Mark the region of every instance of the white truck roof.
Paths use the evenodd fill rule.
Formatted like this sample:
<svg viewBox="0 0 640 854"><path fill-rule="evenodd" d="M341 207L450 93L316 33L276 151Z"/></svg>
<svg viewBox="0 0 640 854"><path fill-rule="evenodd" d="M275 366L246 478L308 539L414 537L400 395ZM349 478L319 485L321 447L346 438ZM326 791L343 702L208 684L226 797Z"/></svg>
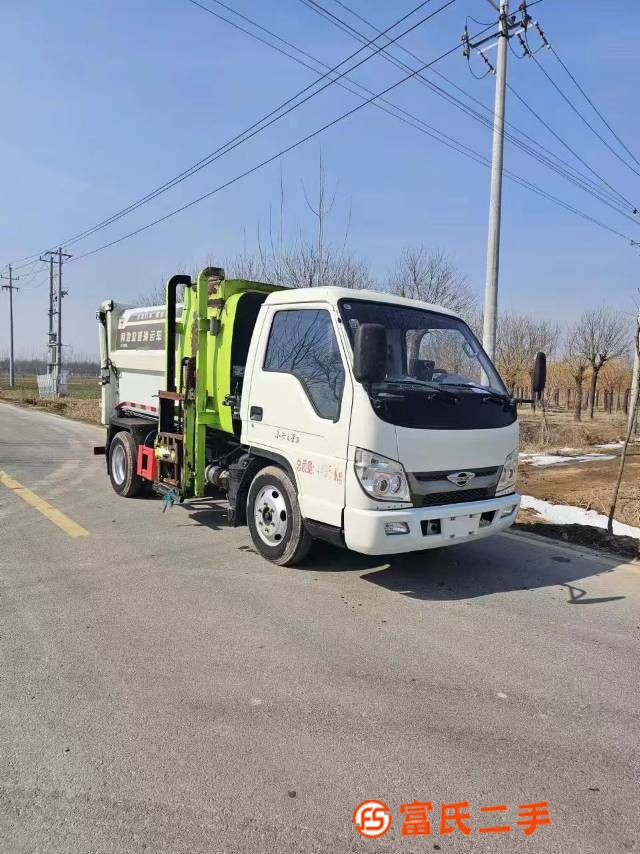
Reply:
<svg viewBox="0 0 640 854"><path fill-rule="evenodd" d="M275 305L298 304L302 302L326 302L335 305L342 299L353 300L365 300L429 310L448 315L458 317L456 313L441 306L388 293L362 289L356 289L326 286L328 287L294 288L273 292L267 297L266 304Z"/></svg>

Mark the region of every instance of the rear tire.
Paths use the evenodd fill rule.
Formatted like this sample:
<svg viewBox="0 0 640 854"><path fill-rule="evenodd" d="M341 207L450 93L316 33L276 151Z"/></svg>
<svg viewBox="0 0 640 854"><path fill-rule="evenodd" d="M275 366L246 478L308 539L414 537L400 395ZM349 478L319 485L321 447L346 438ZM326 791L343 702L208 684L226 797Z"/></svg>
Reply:
<svg viewBox="0 0 640 854"><path fill-rule="evenodd" d="M259 553L268 560L281 566L293 566L303 560L312 545L313 539L305 528L293 483L287 474L281 469L275 466L269 466L259 471L252 482L249 490L247 502L247 521L253 543Z"/></svg>
<svg viewBox="0 0 640 854"><path fill-rule="evenodd" d="M109 449L109 468L111 484L115 492L123 497L134 497L141 492L144 482L137 474L137 446L131 434L123 431L117 433L111 442Z"/></svg>

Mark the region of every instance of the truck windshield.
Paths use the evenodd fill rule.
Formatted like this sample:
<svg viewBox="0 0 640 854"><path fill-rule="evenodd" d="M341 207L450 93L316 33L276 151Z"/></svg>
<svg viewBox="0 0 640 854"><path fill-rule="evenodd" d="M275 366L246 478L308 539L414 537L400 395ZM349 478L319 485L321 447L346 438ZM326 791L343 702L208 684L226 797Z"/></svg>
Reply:
<svg viewBox="0 0 640 854"><path fill-rule="evenodd" d="M408 382L422 383L443 388L466 389L480 393L488 391L507 396L507 392L496 370L468 326L458 318L426 310L383 303L358 300L341 302L343 320L351 338L361 323L376 323L384 326L387 334L387 383Z"/></svg>
<svg viewBox="0 0 640 854"><path fill-rule="evenodd" d="M342 318L352 343L357 327L363 323L376 323L385 327L387 343L386 378L369 391L380 418L406 426L455 429L474 429L504 426L515 421L515 407L495 368L470 329L461 319L434 311L382 302L345 298L339 305Z"/></svg>

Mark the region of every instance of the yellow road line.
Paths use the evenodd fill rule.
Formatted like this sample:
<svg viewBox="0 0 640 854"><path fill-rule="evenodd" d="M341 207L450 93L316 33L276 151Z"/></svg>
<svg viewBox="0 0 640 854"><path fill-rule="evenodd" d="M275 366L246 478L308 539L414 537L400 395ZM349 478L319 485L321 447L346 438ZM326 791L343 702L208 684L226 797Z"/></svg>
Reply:
<svg viewBox="0 0 640 854"><path fill-rule="evenodd" d="M23 486L13 478L4 472L0 470L0 483L10 489L23 500L60 528L70 536L74 538L78 537L89 536L89 532L60 511L56 509L46 501L27 488Z"/></svg>

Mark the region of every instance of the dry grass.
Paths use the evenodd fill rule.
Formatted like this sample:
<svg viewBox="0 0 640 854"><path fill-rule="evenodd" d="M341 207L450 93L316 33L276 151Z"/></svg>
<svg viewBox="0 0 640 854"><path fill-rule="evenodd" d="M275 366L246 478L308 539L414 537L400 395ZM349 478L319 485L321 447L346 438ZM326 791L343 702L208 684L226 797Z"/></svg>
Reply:
<svg viewBox="0 0 640 854"><path fill-rule="evenodd" d="M90 423L100 423L100 401L98 381L95 377L90 378L74 377L70 379L68 396L63 398L43 398L38 395L37 383L35 377L18 377L15 388L10 388L7 380L4 376L0 381L0 400L5 400L23 406L32 407Z"/></svg>
<svg viewBox="0 0 640 854"><path fill-rule="evenodd" d="M528 464L520 465L518 491L557 504L571 505L608 515L613 488L619 465L619 449L613 448L605 452L614 455L614 459L591 462L537 467ZM598 450L595 446L622 440L626 433L626 416L622 413L612 414L597 412L591 421L586 414L582 422L573 422L572 413L552 412L547 414L547 429L545 430L542 414L529 412L520 413L521 451L563 452L569 449L585 452ZM532 511L520 511L517 527L548 536L591 547L613 551L628 557L640 557L639 541L627 537L609 537L605 531L578 525L558 525L545 522ZM615 516L616 520L636 527L640 527L640 445L636 442L630 447Z"/></svg>
<svg viewBox="0 0 640 854"><path fill-rule="evenodd" d="M622 413L609 414L601 412L596 413L592 421L586 415L581 422L575 422L572 417L572 413L562 412L548 412L546 429L541 413L519 412L521 451L552 451L567 448L586 450L596 445L618 441L624 438L626 430L626 416Z"/></svg>

